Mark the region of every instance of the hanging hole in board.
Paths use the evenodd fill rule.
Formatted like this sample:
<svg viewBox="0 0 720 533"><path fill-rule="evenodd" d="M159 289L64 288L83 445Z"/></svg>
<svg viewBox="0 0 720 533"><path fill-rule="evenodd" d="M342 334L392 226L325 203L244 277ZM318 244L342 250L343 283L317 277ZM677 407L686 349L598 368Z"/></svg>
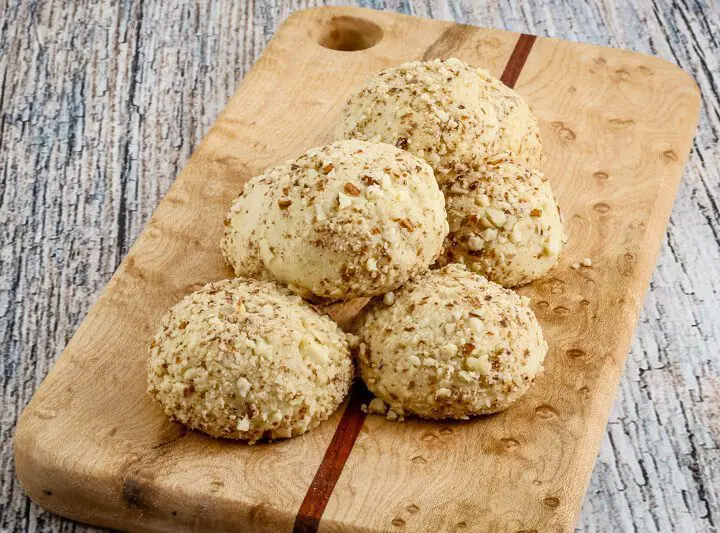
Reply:
<svg viewBox="0 0 720 533"><path fill-rule="evenodd" d="M359 51L373 47L383 39L383 32L380 26L369 20L360 17L344 16L337 16L322 22L317 43L326 48L338 51Z"/></svg>

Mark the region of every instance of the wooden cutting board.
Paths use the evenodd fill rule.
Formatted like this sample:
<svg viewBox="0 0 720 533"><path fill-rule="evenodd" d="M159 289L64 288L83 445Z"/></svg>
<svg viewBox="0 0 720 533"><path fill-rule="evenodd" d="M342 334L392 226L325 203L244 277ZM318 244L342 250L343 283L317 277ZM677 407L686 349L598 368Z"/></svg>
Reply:
<svg viewBox="0 0 720 533"><path fill-rule="evenodd" d="M696 125L700 100L696 84L679 68L659 59L631 52L353 8L321 8L296 13L284 23L189 162L23 414L15 438L17 473L29 496L50 511L82 521L126 530L307 531L571 531L588 481ZM208 282L231 276L218 248L224 214L246 180L268 167L328 141L343 101L368 74L408 60L456 57L489 70L517 89L538 114L548 158L545 168L563 209L569 242L559 266L546 277L520 290L531 298L550 346L545 373L526 396L504 413L459 424L414 420L398 423L362 414L359 408L367 393L358 387L336 415L309 434L287 441L251 446L207 438L168 421L146 391L146 348L162 314L185 294ZM331 309L338 321L350 317L360 305L353 303ZM593 267L572 270L570 264L591 257Z"/></svg>

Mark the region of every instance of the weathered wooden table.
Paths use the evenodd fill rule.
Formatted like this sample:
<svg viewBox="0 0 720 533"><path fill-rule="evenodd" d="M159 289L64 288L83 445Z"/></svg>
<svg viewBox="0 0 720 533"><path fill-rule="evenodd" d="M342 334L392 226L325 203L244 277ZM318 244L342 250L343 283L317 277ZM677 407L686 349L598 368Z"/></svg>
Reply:
<svg viewBox="0 0 720 533"><path fill-rule="evenodd" d="M19 414L195 146L280 23L293 10L326 2L275 0L195 3L174 1L136 3L78 2L0 2L0 316L2 407L0 414L0 531L91 531L88 527L55 517L28 501L14 476L11 437ZM720 350L720 275L720 91L720 9L716 3L612 0L579 3L554 0L504 2L376 0L358 5L633 49L673 60L694 76L703 93L704 107L693 153L672 216L615 407L577 528L583 531L717 531L720 526Z"/></svg>

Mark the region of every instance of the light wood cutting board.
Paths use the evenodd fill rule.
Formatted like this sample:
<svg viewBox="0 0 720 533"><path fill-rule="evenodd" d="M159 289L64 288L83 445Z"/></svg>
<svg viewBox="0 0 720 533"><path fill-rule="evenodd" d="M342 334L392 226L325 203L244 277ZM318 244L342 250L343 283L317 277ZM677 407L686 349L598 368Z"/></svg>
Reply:
<svg viewBox="0 0 720 533"><path fill-rule="evenodd" d="M305 531L571 531L587 484L696 125L700 100L695 84L680 68L659 59L631 52L353 8L322 8L296 13L284 23L189 162L23 414L15 438L17 473L29 496L50 511L82 521L128 530ZM268 167L328 141L342 103L368 74L406 60L455 57L489 70L519 91L539 117L548 158L545 168L564 211L569 243L558 267L546 277L520 290L531 299L550 346L545 373L527 395L505 413L462 423L440 423L416 420L395 423L359 412L366 393L358 387L337 414L308 435L287 441L251 446L207 438L168 421L146 391L146 348L162 314L185 294L207 282L232 276L218 249L224 214L246 180ZM340 321L353 315L359 303L332 308L331 314ZM590 256L594 266L573 271L570 264Z"/></svg>

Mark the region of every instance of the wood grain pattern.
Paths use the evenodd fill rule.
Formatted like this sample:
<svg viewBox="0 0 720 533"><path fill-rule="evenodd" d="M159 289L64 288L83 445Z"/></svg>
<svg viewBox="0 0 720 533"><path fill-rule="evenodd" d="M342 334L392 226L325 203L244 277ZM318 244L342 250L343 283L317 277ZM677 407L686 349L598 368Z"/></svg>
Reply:
<svg viewBox="0 0 720 533"><path fill-rule="evenodd" d="M224 212L244 181L264 168L327 140L340 105L361 79L380 68L419 57L434 49L489 68L499 76L525 39L513 33L465 27L369 11L338 9L301 11L284 23L178 178L20 419L15 441L18 476L31 497L50 510L84 521L135 530L209 528L227 530L273 531L290 527L318 468L319 459L336 432L339 414L310 435L277 444L252 447L208 439L170 423L145 393L146 345L163 312L192 288L229 275L218 250ZM382 530L410 525L401 508L420 524L442 530L463 526L483 532L572 527L592 466L685 156L689 152L699 101L694 83L675 66L649 56L543 39L537 41L516 86L540 117L549 156L547 170L567 215L570 240L563 262L551 277L523 289L534 301L551 348L546 373L523 400L503 414L456 425L411 421L397 425L375 416L368 419L325 508L313 509L321 527ZM345 50L364 43L362 31L383 32L382 41L362 52L339 52L316 44L330 42ZM567 264L584 254L594 257L596 266L586 272L568 272ZM607 174L600 191L585 184Z"/></svg>
<svg viewBox="0 0 720 533"><path fill-rule="evenodd" d="M4 24L0 24L0 153L2 254L0 258L0 332L7 354L1 359L3 408L0 417L0 531L85 531L91 528L60 519L29 503L14 478L11 442L16 417L147 219L160 198L242 76L289 11L308 4L264 1L239 3L207 2L193 9L178 1L136 4L23 2L0 4ZM471 23L637 49L675 61L693 74L706 98L693 156L674 210L611 420L605 437L578 529L584 531L714 531L720 511L720 465L717 386L720 369L717 346L718 278L711 274L720 268L718 248L718 138L720 122L717 93L719 12L703 2L623 1L568 3L552 0L490 3L435 0L403 2L373 1L374 6Z"/></svg>

